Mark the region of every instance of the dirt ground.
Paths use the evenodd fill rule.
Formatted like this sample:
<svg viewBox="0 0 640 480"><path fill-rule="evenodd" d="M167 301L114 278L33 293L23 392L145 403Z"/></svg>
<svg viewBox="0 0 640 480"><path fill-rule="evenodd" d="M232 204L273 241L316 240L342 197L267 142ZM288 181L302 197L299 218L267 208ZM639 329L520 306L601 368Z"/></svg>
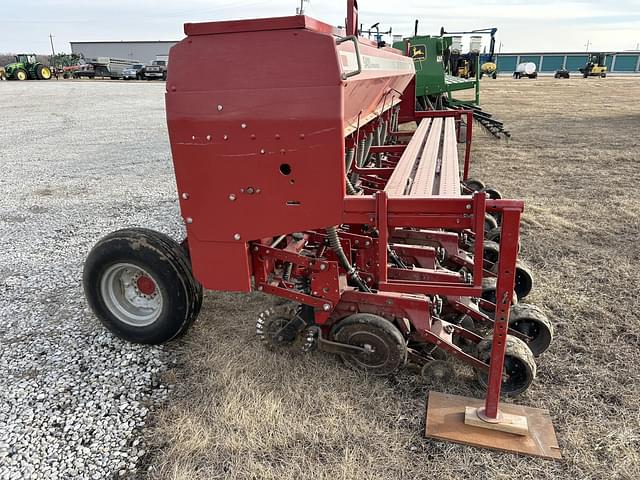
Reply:
<svg viewBox="0 0 640 480"><path fill-rule="evenodd" d="M536 286L527 301L540 305L556 325L556 342L538 361L538 377L527 393L514 400L519 404L550 409L564 458L558 462L506 454L427 439L423 435L426 396L429 390L482 397L468 369L461 367L459 375L446 384L431 384L406 371L389 378L369 378L345 368L334 356L324 354L268 353L254 336L257 314L272 304L272 299L259 295L208 293L200 319L185 338L171 347L181 360L166 378L176 383L174 395L157 415L149 437L151 478L166 479L294 479L507 478L530 479L640 479L640 321L637 313L640 285L637 269L639 262L640 205L635 188L640 184L640 79L634 78L589 79L487 80L482 83L484 108L504 121L513 134L511 141L497 141L482 132L475 136L473 173L512 198L525 198L522 257L534 268Z"/></svg>

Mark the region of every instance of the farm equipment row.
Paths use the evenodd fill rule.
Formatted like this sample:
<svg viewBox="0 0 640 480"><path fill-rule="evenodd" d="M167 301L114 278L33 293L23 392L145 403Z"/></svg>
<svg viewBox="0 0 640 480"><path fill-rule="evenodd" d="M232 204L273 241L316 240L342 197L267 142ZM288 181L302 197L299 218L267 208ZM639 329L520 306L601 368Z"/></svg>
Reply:
<svg viewBox="0 0 640 480"><path fill-rule="evenodd" d="M89 255L84 268L84 287L90 305L109 330L133 342L161 343L184 333L197 317L202 303L202 289L248 292L257 290L287 301L262 313L255 324L258 337L269 349L297 348L337 353L347 365L373 374L388 375L409 363L419 365L426 376L457 369L451 358L474 367L479 384L487 390L485 409L477 414L489 422L497 422L500 393L516 395L527 389L536 376L535 357L547 350L553 335L552 325L540 309L520 302L533 287L529 270L518 261L521 200L503 200L499 192L471 179L472 110L417 111L414 60L398 51L357 36L357 6L349 0L346 31L303 16L184 25L187 37L171 49L166 98L167 120L182 215L188 232L182 246L162 234L144 229L118 230L99 241ZM246 76L246 54L250 49L259 65L252 76ZM461 175L457 143L464 142Z"/></svg>
<svg viewBox="0 0 640 480"><path fill-rule="evenodd" d="M510 138L510 132L504 128L504 124L480 108L480 79L484 68L492 77L495 73L495 66L493 52L495 29L473 31L491 33L491 52L485 56L477 53L461 55L453 44L454 37L447 36L442 28L440 36L417 35L417 20L414 36L393 43L394 47L413 59L416 71L415 86L416 103L419 110L472 109L474 119L484 128L496 138ZM473 100L462 100L454 97L455 93L466 90L474 90L475 95Z"/></svg>

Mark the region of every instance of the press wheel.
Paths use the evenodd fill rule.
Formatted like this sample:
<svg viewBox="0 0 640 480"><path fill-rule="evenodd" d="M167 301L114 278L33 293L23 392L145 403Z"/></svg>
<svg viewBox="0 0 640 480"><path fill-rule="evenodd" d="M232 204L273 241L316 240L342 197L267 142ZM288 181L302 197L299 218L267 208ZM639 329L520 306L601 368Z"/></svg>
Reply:
<svg viewBox="0 0 640 480"><path fill-rule="evenodd" d="M469 179L465 182L465 186L469 189L473 191L481 191L485 188L485 184L481 181L476 179Z"/></svg>
<svg viewBox="0 0 640 480"><path fill-rule="evenodd" d="M482 282L482 295L481 295L483 299L495 304L497 303L496 297L497 283L497 278L491 277L485 277ZM515 290L512 299L512 305L517 304L518 300ZM489 312L492 314L495 312Z"/></svg>
<svg viewBox="0 0 640 480"><path fill-rule="evenodd" d="M492 264L497 265L499 258L499 244L495 242L491 241L483 241L483 255L484 259Z"/></svg>
<svg viewBox="0 0 640 480"><path fill-rule="evenodd" d="M525 298L531 291L533 287L533 275L528 265L521 261L517 261L516 267L515 280L515 286L514 288L519 300Z"/></svg>
<svg viewBox="0 0 640 480"><path fill-rule="evenodd" d="M390 321L373 314L362 313L352 315L338 322L332 329L331 334L334 341L364 348L367 352L355 354L344 354L340 355L345 364L352 368L365 371L373 375L386 375L393 372L405 364L407 357L407 349L406 342L400 331Z"/></svg>
<svg viewBox="0 0 640 480"><path fill-rule="evenodd" d="M498 222L496 218L492 215L488 213L485 213L484 228L485 232L488 232L494 229L498 228Z"/></svg>
<svg viewBox="0 0 640 480"><path fill-rule="evenodd" d="M525 342L535 357L545 352L553 341L554 331L553 325L546 315L539 308L534 305L528 304L519 304L512 307L509 320L509 327L529 337Z"/></svg>
<svg viewBox="0 0 640 480"><path fill-rule="evenodd" d="M527 344L518 338L508 335L506 336L506 350L504 360L503 377L501 388L501 394L508 396L515 396L525 391L531 384L535 378L536 374L536 363L533 355ZM493 338L488 338L478 343L478 359L489 364L491 353ZM485 389L488 387L488 373L480 370L476 370L476 375L478 383Z"/></svg>
<svg viewBox="0 0 640 480"><path fill-rule="evenodd" d="M494 242L500 244L501 236L501 227L497 227L490 230L486 231L485 232L485 240ZM518 240L517 251L520 252L521 247L521 243L520 238Z"/></svg>
<svg viewBox="0 0 640 480"><path fill-rule="evenodd" d="M495 200L499 200L503 198L502 194L497 189L490 187L486 187L483 191L490 199Z"/></svg>

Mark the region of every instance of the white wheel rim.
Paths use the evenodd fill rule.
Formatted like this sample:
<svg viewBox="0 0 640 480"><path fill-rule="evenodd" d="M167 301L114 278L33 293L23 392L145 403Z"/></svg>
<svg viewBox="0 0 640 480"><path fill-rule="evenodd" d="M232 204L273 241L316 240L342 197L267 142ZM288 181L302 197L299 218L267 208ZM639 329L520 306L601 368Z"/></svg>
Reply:
<svg viewBox="0 0 640 480"><path fill-rule="evenodd" d="M127 263L118 263L109 267L101 279L100 284L101 294L107 308L117 319L126 324L136 327L145 327L156 321L162 312L163 298L156 281L147 271L135 265ZM154 291L145 293L141 290L139 285L142 278L149 285L149 280L153 283Z"/></svg>

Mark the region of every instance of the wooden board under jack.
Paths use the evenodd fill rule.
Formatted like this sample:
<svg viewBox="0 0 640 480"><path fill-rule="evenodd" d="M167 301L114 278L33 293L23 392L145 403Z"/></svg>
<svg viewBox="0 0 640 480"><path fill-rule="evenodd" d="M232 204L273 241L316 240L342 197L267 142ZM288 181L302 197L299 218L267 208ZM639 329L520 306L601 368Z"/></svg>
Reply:
<svg viewBox="0 0 640 480"><path fill-rule="evenodd" d="M541 457L551 459L561 459L561 453L551 419L548 410L503 403L499 404L501 411L514 415L527 416L529 435L519 435L465 424L465 407L482 407L485 403L481 399L452 395L431 391L428 396L425 433L428 437L481 447Z"/></svg>

